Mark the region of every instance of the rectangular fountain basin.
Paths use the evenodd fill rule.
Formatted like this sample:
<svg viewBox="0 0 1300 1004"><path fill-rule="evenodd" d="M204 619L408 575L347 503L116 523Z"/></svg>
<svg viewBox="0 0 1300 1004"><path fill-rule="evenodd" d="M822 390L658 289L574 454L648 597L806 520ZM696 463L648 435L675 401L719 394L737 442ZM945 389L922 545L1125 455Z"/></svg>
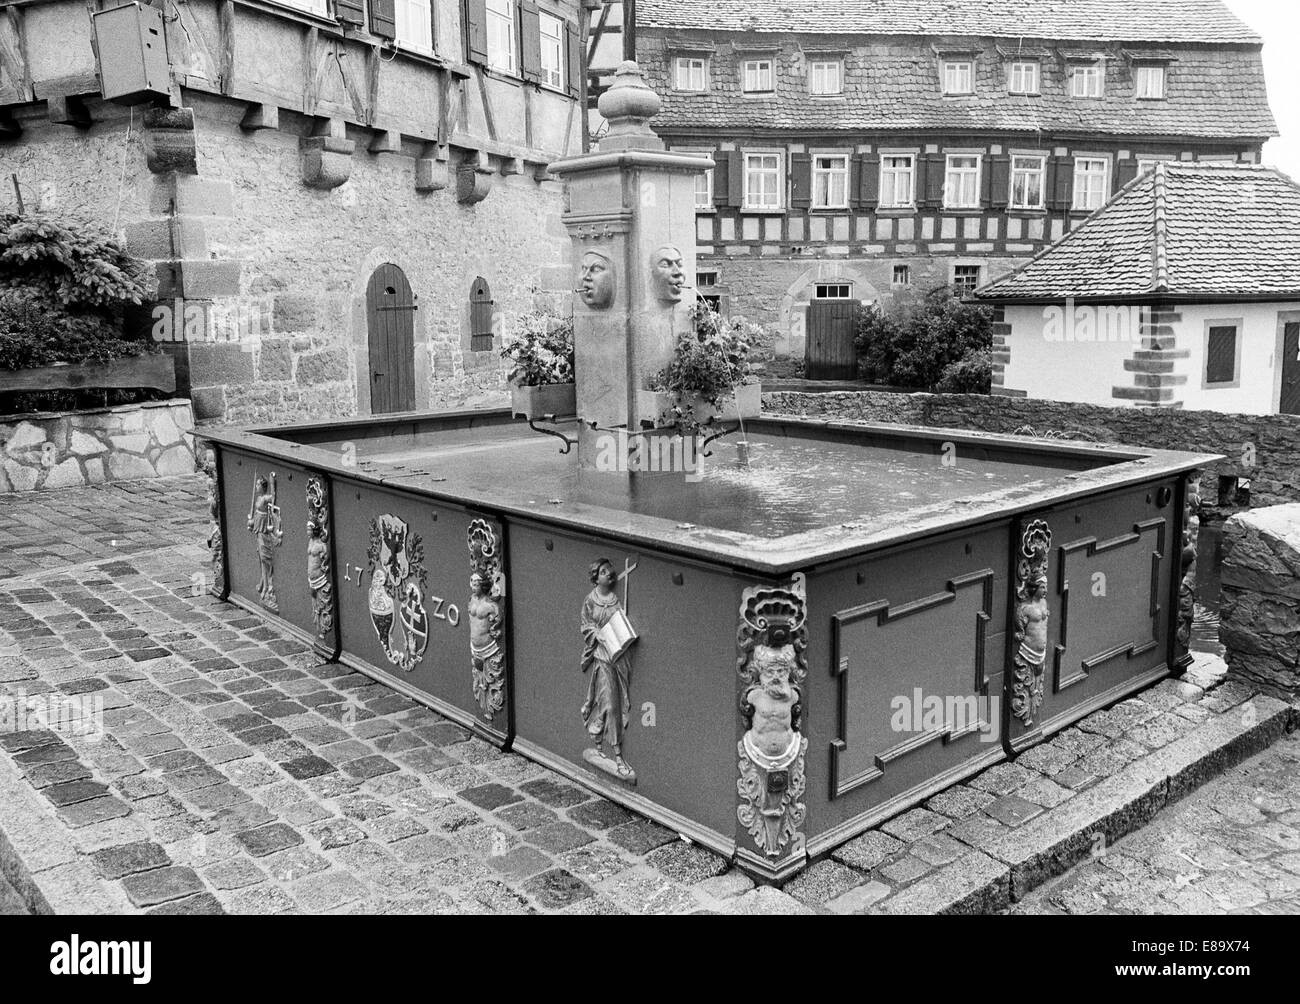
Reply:
<svg viewBox="0 0 1300 1004"><path fill-rule="evenodd" d="M1188 664L1178 631L1189 475L1217 457L921 428L763 418L713 444L694 473L627 474L580 468L576 454L502 411L388 416L330 423L202 430L213 456L217 593L311 640L322 654L374 677L499 745L514 750L731 858L763 879L781 880L843 841ZM613 592L592 585L592 565L607 558Z"/></svg>

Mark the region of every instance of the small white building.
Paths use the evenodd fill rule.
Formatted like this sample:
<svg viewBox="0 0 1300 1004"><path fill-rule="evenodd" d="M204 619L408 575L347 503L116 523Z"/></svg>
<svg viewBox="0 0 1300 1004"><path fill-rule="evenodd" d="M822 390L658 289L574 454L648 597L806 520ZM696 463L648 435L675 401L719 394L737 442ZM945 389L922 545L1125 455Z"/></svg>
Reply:
<svg viewBox="0 0 1300 1004"><path fill-rule="evenodd" d="M1255 166L1160 162L1133 181L1080 227L1012 273L975 291L974 300L1003 307L1003 322L995 329L994 394L1097 404L1179 407L1249 414L1300 413L1300 186L1279 171Z"/></svg>

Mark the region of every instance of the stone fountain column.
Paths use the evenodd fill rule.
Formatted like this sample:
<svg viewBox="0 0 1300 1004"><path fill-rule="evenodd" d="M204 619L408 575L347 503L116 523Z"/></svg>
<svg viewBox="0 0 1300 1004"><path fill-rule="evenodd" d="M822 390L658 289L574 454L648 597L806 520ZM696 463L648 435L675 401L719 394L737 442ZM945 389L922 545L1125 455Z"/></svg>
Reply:
<svg viewBox="0 0 1300 1004"><path fill-rule="evenodd" d="M695 176L715 166L709 158L667 152L648 122L661 108L660 98L646 83L638 66L629 60L618 68L613 85L599 98L599 109L610 127L593 152L551 164L550 171L565 181L564 221L574 245L576 384L580 467L593 467L599 440L622 428L634 432L654 418L653 406L638 396L672 357L676 336L689 327L688 313L695 300L694 280L696 257Z"/></svg>

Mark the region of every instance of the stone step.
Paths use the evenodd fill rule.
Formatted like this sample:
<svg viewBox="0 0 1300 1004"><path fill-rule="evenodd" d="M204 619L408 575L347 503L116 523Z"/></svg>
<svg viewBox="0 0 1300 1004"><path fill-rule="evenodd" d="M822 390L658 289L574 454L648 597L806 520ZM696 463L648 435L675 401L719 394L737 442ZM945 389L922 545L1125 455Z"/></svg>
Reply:
<svg viewBox="0 0 1300 1004"><path fill-rule="evenodd" d="M1123 401L1133 401L1152 404L1173 403L1176 391L1171 387L1135 387L1114 386L1112 390L1112 395L1115 399Z"/></svg>

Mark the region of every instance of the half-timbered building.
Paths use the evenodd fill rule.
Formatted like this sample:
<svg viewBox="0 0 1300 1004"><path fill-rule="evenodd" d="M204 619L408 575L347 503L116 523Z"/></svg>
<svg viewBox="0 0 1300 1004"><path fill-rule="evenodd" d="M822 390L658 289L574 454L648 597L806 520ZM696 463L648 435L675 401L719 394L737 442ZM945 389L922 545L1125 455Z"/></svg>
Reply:
<svg viewBox="0 0 1300 1004"><path fill-rule="evenodd" d="M558 310L569 287L559 184L547 178L548 163L582 149L582 10L578 0L162 0L122 5L99 0L19 0L0 4L0 158L6 207L90 218L124 237L130 250L157 263L159 299L140 320L171 345L199 418L257 419L384 412L505 400L500 344L516 317L540 306Z"/></svg>
<svg viewBox="0 0 1300 1004"><path fill-rule="evenodd" d="M1070 231L1155 161L1257 162L1264 141L1277 132L1266 98L1259 37L1217 0L1074 0L962 0L835 0L638 0L636 52L647 77L665 101L654 126L674 149L707 152L718 167L698 185L699 292L724 308L774 328L776 353L801 359L851 337L852 303L878 302L903 290L949 285L964 294L1013 269Z"/></svg>

